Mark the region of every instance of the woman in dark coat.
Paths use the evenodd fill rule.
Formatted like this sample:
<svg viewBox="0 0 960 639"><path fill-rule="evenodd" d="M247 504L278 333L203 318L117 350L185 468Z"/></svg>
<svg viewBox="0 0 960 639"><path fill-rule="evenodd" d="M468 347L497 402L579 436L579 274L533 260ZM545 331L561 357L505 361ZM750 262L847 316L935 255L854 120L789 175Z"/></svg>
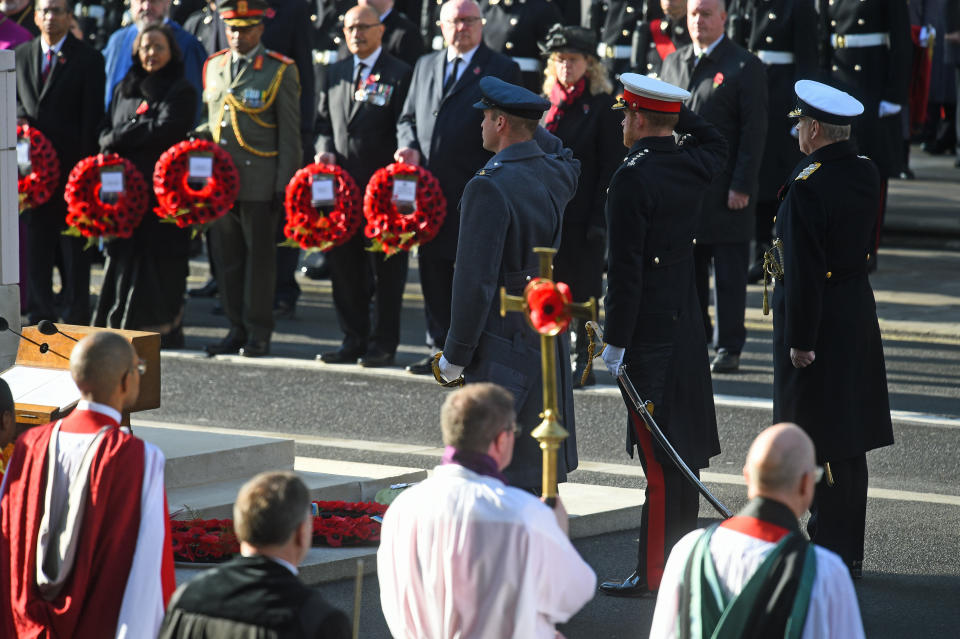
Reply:
<svg viewBox="0 0 960 639"><path fill-rule="evenodd" d="M605 68L596 57L596 38L590 31L578 26L562 26L557 24L548 32L546 42L539 46L548 56L543 91L552 104L542 123L545 128L559 137L581 163L581 174L577 191L564 212L561 241L555 261L555 279L569 284L574 301L581 302L592 296L601 299L606 244L605 211L606 189L612 174L625 155L619 115L610 109L613 104L612 86ZM579 387L583 370L587 362L587 339L583 322L576 319L576 337L574 386ZM586 385L594 384L592 371Z"/></svg>
<svg viewBox="0 0 960 639"><path fill-rule="evenodd" d="M185 139L192 128L196 113L196 93L184 76L181 54L172 31L166 25L150 25L142 31L135 42L132 67L116 88L110 110L99 137L101 152L115 152L132 162L144 176L149 188L149 203L140 224L129 239L114 239L106 245L106 271L93 325L115 328L156 331L160 333L162 347L175 348L183 345L182 321L189 252L189 231L168 223L162 223L153 210L157 203L151 186L154 167L161 154L175 144Z"/></svg>

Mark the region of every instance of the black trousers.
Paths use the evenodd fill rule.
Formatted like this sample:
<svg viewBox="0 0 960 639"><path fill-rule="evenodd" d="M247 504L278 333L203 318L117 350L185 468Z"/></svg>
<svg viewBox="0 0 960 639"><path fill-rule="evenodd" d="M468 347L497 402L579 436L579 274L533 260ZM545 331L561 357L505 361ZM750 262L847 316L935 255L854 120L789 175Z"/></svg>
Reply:
<svg viewBox="0 0 960 639"><path fill-rule="evenodd" d="M746 340L745 313L747 286L747 274L749 266L749 242L697 244L694 251L696 284L705 330L707 342L718 350L724 349L733 354L741 353ZM714 274L716 314L716 326L712 325L708 312L710 304L710 269L712 264Z"/></svg>
<svg viewBox="0 0 960 639"><path fill-rule="evenodd" d="M675 543L686 534L696 529L699 506L699 492L669 460L662 464L657 458L656 443L640 416L631 412L629 419L638 442L639 458L647 480L644 503L641 509L637 571L638 575L646 577L649 590L658 590L666 560Z"/></svg>
<svg viewBox="0 0 960 639"><path fill-rule="evenodd" d="M863 560L868 478L866 455L862 454L854 458L829 462L835 485L828 486L826 474L816 488L807 529L811 541L838 554L849 567Z"/></svg>
<svg viewBox="0 0 960 639"><path fill-rule="evenodd" d="M272 311L276 278L275 272L276 246L275 234L276 212L269 201L245 202L235 202L234 207L211 226L210 235L217 267L216 274L220 299L232 331L249 340L266 341L270 339L274 324Z"/></svg>
<svg viewBox="0 0 960 639"><path fill-rule="evenodd" d="M364 353L372 349L377 349L385 353L394 354L399 343L400 326L403 292L407 276L409 256L407 252L399 252L386 259L382 253L374 253L365 250L366 242L361 231L343 245L332 249L326 254L333 290L333 300L340 327L344 335L342 346L344 350ZM373 304L371 322L371 300Z"/></svg>
<svg viewBox="0 0 960 639"><path fill-rule="evenodd" d="M443 348L450 325L451 317L452 296L454 261L449 259L426 257L421 253L419 257L419 275L424 298L424 306L427 329L427 345L438 350Z"/></svg>
<svg viewBox="0 0 960 639"><path fill-rule="evenodd" d="M24 214L26 231L28 304L27 314L30 324L35 324L44 319L55 321L61 319L66 324L85 325L90 324L90 253L83 250L87 239L61 235L65 227L66 206L61 192L54 195L50 202ZM61 259L62 313L58 312L55 304L52 283L53 269L59 253Z"/></svg>

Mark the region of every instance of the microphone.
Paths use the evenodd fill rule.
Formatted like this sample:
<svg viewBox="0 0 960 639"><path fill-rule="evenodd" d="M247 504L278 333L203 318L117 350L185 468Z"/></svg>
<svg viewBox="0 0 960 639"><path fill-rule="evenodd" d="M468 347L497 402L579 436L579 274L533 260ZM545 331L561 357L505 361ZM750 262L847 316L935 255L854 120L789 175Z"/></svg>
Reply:
<svg viewBox="0 0 960 639"><path fill-rule="evenodd" d="M44 354L50 352L60 357L69 361L69 358L51 349L47 343L39 343L15 331L11 328L7 319L1 316L0 317L0 332L8 331L16 335L21 339L25 340L37 346L41 354Z"/></svg>
<svg viewBox="0 0 960 639"><path fill-rule="evenodd" d="M51 335L60 334L75 342L79 342L77 339L63 332L50 320L40 320L37 325L39 332L45 335Z"/></svg>

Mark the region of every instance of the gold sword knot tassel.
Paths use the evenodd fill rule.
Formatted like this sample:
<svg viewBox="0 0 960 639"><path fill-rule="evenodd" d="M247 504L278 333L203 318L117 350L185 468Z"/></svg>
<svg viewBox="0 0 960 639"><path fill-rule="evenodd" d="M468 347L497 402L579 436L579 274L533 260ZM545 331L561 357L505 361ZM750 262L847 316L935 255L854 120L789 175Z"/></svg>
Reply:
<svg viewBox="0 0 960 639"><path fill-rule="evenodd" d="M783 250L782 241L778 238L774 238L772 247L764 252L763 275L764 288L763 292L762 305L763 315L769 315L770 311L768 292L768 286L773 279L782 281L784 275L783 256Z"/></svg>

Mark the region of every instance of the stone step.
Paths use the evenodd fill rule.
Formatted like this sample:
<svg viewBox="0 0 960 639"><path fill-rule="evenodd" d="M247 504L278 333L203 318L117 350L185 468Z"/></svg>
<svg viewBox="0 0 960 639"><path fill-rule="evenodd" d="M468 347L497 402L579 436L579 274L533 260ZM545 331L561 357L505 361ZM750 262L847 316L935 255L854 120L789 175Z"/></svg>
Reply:
<svg viewBox="0 0 960 639"><path fill-rule="evenodd" d="M643 502L643 490L585 484L566 483L560 486L560 495L568 512L571 538L576 539L639 527L641 506ZM300 567L301 578L308 583L313 584L335 581L356 576L358 559L364 559L363 574L376 573L376 546L341 548L317 547L311 549ZM426 471L413 471L422 473L419 479L396 479L387 477L390 467L378 467L374 465L305 458L297 458L297 471L310 471L317 468L325 468L357 466L356 471L374 472L380 468L382 479L371 477L366 484L361 483L360 489L363 500L370 500L377 490L390 484L425 479ZM192 578L205 568L177 567L177 584Z"/></svg>
<svg viewBox="0 0 960 639"><path fill-rule="evenodd" d="M426 471L401 467L305 458L297 458L293 468L306 484L313 500L372 501L378 491L393 484L422 481L427 475ZM204 518L233 518L232 510L239 488L256 473L245 477L172 489L168 488L167 497L171 513L186 508Z"/></svg>
<svg viewBox="0 0 960 639"><path fill-rule="evenodd" d="M294 468L295 442L291 439L287 439L204 432L201 426L189 429L139 425L134 421L132 429L137 436L159 447L166 457L165 474L166 486L168 491L235 480L246 480L260 472L268 470L288 470Z"/></svg>

